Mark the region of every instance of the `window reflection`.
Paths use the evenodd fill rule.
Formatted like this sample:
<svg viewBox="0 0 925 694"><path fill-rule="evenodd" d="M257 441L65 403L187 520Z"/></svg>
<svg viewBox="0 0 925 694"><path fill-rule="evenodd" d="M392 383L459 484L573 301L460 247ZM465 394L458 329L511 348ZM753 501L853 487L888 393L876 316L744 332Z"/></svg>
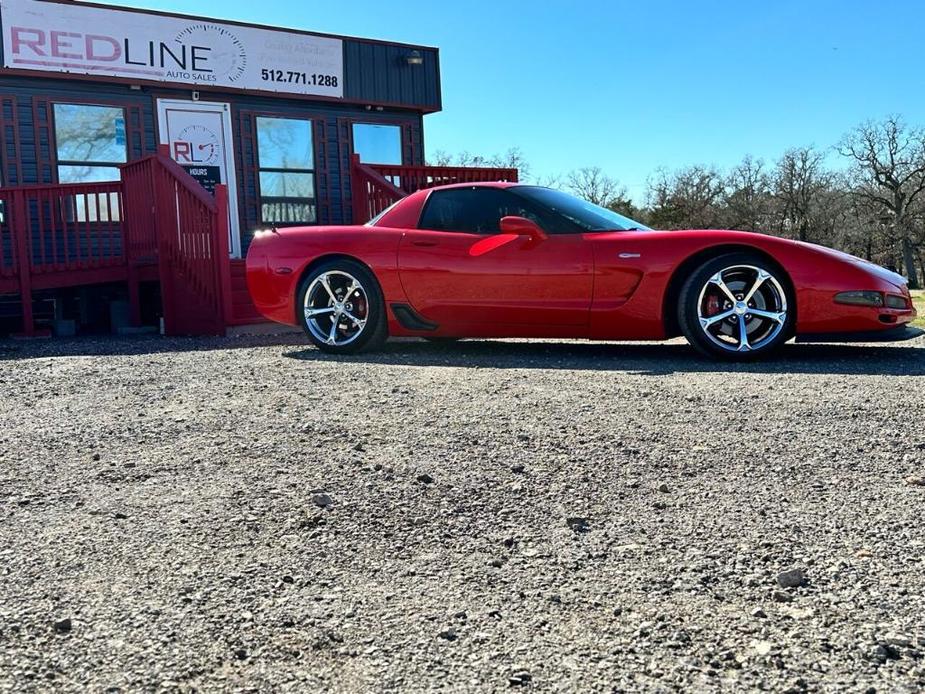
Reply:
<svg viewBox="0 0 925 694"><path fill-rule="evenodd" d="M354 153L360 155L361 162L366 163L393 165L399 165L403 164L401 141L401 126L364 123L354 123L353 128L353 141Z"/></svg>
<svg viewBox="0 0 925 694"><path fill-rule="evenodd" d="M118 165L127 162L127 151L124 110L118 107L78 104L60 104L54 104L55 139L59 182L70 183L119 180Z"/></svg>
<svg viewBox="0 0 925 694"><path fill-rule="evenodd" d="M312 223L316 221L314 166L314 157L312 137L312 122L308 120L268 117L257 117L257 132L259 183L261 202L261 222L268 224L285 224Z"/></svg>
<svg viewBox="0 0 925 694"><path fill-rule="evenodd" d="M311 121L277 118L257 117L257 127L259 162L260 168L310 170L314 168Z"/></svg>

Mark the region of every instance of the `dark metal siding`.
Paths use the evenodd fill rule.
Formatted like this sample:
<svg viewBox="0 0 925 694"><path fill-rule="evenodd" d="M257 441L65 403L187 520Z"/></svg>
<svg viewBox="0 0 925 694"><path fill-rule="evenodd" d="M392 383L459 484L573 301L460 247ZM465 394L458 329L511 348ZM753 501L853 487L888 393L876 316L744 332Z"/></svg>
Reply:
<svg viewBox="0 0 925 694"><path fill-rule="evenodd" d="M394 103L421 108L425 110L440 110L441 98L437 49L355 41L349 39L344 41L345 98L372 103ZM416 50L420 53L424 61L422 65L408 65L406 57Z"/></svg>

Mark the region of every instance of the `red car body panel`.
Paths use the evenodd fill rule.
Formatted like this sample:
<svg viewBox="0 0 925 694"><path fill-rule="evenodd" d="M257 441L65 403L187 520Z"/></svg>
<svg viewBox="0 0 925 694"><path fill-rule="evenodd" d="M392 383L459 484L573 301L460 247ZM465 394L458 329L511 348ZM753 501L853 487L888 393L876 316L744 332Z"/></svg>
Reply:
<svg viewBox="0 0 925 694"><path fill-rule="evenodd" d="M658 340L675 335L671 290L703 258L728 250L753 250L770 258L785 271L796 297L796 334L846 333L888 330L913 320L916 314L910 303L905 310L835 304L834 297L838 292L864 290L909 297L904 280L894 273L830 249L749 232L717 230L667 231L622 231L550 236L542 241L512 234L481 235L416 229L429 190L404 198L368 226L308 227L258 233L247 254L247 283L256 307L270 320L298 326L296 299L299 283L314 262L333 256L349 257L367 265L379 281L387 308L390 335L493 337L568 337L619 340ZM439 327L430 331L411 330L401 325L391 309L392 304L407 304L420 316Z"/></svg>

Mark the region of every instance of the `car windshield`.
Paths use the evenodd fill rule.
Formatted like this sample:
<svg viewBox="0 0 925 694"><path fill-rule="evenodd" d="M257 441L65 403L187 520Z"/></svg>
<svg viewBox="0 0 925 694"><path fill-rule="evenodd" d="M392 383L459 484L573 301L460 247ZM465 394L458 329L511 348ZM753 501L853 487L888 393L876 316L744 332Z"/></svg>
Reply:
<svg viewBox="0 0 925 694"><path fill-rule="evenodd" d="M650 228L636 221L605 208L560 191L537 186L517 186L508 189L510 192L537 203L570 221L586 231L600 231L617 230L621 231L638 230L650 231Z"/></svg>

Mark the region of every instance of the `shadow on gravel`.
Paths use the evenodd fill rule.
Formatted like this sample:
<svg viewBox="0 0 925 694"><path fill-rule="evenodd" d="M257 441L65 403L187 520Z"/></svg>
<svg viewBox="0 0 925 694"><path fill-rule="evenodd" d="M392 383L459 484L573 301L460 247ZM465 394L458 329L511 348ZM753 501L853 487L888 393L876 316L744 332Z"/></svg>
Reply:
<svg viewBox="0 0 925 694"><path fill-rule="evenodd" d="M925 375L925 339L899 345L788 345L772 360L743 364L725 364L704 359L681 341L666 343L614 343L475 340L444 344L406 340L390 342L379 352L349 356L332 356L307 345L305 336L298 334L217 338L166 338L157 336L129 337L94 337L25 341L0 340L0 362L24 359L92 356L131 356L273 347L293 348L283 353L287 357L303 361L359 363L427 367L557 369L637 372L652 375L690 372L795 373L877 375Z"/></svg>
<svg viewBox="0 0 925 694"><path fill-rule="evenodd" d="M311 348L285 353L288 358L317 362L340 361L360 363L425 367L432 366L475 368L562 369L572 370L629 371L649 375L710 372L840 374L873 375L925 375L925 348L912 346L806 345L789 344L773 359L752 363L730 364L711 361L701 357L685 344L643 344L558 342L510 342L486 341L465 341L443 345L424 342L390 342L380 352L348 356L332 356Z"/></svg>
<svg viewBox="0 0 925 694"><path fill-rule="evenodd" d="M280 335L258 335L227 337L164 337L155 335L145 336L87 336L83 337L24 340L0 339L0 361L56 357L152 355L166 353L243 349L273 346L305 347L306 341L304 335L289 333Z"/></svg>

